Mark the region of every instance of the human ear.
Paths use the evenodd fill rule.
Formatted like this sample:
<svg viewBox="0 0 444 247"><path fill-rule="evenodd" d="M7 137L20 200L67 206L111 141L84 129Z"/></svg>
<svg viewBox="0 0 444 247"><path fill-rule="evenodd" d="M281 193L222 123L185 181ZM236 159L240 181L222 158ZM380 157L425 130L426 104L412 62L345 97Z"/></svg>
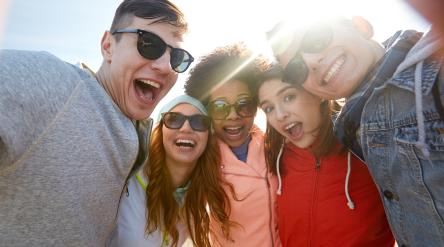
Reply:
<svg viewBox="0 0 444 247"><path fill-rule="evenodd" d="M112 53L111 44L111 38L112 40L111 34L109 31L105 31L102 37L101 42L101 52L103 57L107 62L111 62Z"/></svg>
<svg viewBox="0 0 444 247"><path fill-rule="evenodd" d="M353 26L362 34L364 38L369 39L373 37L373 28L371 24L365 19L363 17L357 16L353 16L352 19Z"/></svg>

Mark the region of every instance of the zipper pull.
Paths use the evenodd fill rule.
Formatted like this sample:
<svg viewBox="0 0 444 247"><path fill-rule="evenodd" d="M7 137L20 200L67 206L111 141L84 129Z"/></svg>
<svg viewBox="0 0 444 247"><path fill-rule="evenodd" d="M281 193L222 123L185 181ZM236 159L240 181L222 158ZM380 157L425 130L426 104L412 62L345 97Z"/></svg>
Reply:
<svg viewBox="0 0 444 247"><path fill-rule="evenodd" d="M318 170L320 169L320 163L321 163L320 159L316 159L315 169Z"/></svg>

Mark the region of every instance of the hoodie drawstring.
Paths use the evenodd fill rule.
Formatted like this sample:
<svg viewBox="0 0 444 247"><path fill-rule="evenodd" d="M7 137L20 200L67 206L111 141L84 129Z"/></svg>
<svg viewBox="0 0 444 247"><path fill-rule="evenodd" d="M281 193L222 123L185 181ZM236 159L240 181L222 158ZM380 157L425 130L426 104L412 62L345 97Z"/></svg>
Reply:
<svg viewBox="0 0 444 247"><path fill-rule="evenodd" d="M416 115L418 127L418 139L416 143L417 148L421 150L423 154L426 158L429 158L429 154L430 155L425 143L425 131L423 111L422 96L421 86L422 82L422 73L423 61L421 61L416 65L415 72L415 79L414 77L415 83L415 97Z"/></svg>
<svg viewBox="0 0 444 247"><path fill-rule="evenodd" d="M348 188L350 175L351 171L351 155L350 150L347 155L347 172L345 180L345 193L347 200L347 205L352 211L355 207L355 206L349 194Z"/></svg>
<svg viewBox="0 0 444 247"><path fill-rule="evenodd" d="M352 153L348 152L347 157L347 172L345 180L345 193L347 201L347 205L352 211L355 207L355 205L351 198L349 194L348 188L350 175L351 173L351 154ZM280 159L283 151L284 145L283 143L282 145L277 156L276 165L277 172L278 184L277 195L281 195L282 193L282 180L280 172Z"/></svg>
<svg viewBox="0 0 444 247"><path fill-rule="evenodd" d="M281 195L282 193L282 180L280 172L280 159L283 151L284 145L283 143L279 151L276 162L277 175L278 179L278 184L277 195Z"/></svg>

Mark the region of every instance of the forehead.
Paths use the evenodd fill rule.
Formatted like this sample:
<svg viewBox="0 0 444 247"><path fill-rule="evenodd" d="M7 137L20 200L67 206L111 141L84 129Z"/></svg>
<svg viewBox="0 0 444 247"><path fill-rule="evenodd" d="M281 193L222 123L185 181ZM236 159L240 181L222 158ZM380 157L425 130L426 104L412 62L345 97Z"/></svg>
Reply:
<svg viewBox="0 0 444 247"><path fill-rule="evenodd" d="M218 87L214 90L212 92L210 95L210 100L218 98L221 98L234 99L238 97L246 95L250 95L251 93L246 83L242 81L238 80L230 80Z"/></svg>
<svg viewBox="0 0 444 247"><path fill-rule="evenodd" d="M133 17L132 24L129 25L129 28L135 28L145 30L154 33L160 37L168 44L173 45L173 44L177 45L183 42L183 35L180 28L174 26L168 23L162 22L156 22L157 19L145 19L137 17Z"/></svg>
<svg viewBox="0 0 444 247"><path fill-rule="evenodd" d="M271 79L266 81L260 86L258 93L259 101L262 101L269 100L275 97L280 96L278 95L287 89L285 88L288 88L297 89L291 85L287 83L283 82L279 79Z"/></svg>
<svg viewBox="0 0 444 247"><path fill-rule="evenodd" d="M170 112L178 112L182 113L186 115L199 114L201 114L201 112L194 106L188 103L180 103L171 109Z"/></svg>
<svg viewBox="0 0 444 247"><path fill-rule="evenodd" d="M286 64L300 49L304 38L308 31L316 31L310 33L314 34L318 31L323 30L318 27L327 27L332 33L332 38L340 36L348 35L355 30L350 28L352 26L350 21L344 18L332 18L329 19L303 24L296 25L296 27L291 27L291 24L287 23L287 28L282 28L282 30L276 32L275 35L277 36L275 40L272 44L273 51L279 62Z"/></svg>

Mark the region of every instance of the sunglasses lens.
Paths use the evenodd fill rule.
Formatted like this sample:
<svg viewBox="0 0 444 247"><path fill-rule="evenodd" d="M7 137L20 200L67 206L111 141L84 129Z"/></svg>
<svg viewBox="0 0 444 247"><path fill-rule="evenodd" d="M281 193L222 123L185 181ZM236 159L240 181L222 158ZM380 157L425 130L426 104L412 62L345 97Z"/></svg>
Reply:
<svg viewBox="0 0 444 247"><path fill-rule="evenodd" d="M216 102L211 102L208 108L209 114L213 119L219 120L223 120L229 113L230 107L226 102L222 101L214 101Z"/></svg>
<svg viewBox="0 0 444 247"><path fill-rule="evenodd" d="M210 121L209 118L203 115L194 115L188 118L192 129L196 131L206 131L208 130L210 125Z"/></svg>
<svg viewBox="0 0 444 247"><path fill-rule="evenodd" d="M282 80L285 82L301 86L304 83L307 78L308 74L308 69L302 57L298 52L287 65L284 70L284 72Z"/></svg>
<svg viewBox="0 0 444 247"><path fill-rule="evenodd" d="M167 128L173 129L177 129L181 128L184 123L186 119L182 114L173 112L166 112L168 113L164 113L162 118L163 120L163 122Z"/></svg>
<svg viewBox="0 0 444 247"><path fill-rule="evenodd" d="M148 32L143 32L143 34L139 34L139 36L137 46L139 52L143 57L148 59L153 60L160 58L164 53L166 49L167 46L165 42L158 36L152 33Z"/></svg>
<svg viewBox="0 0 444 247"><path fill-rule="evenodd" d="M171 62L170 62L172 67L176 72L181 73L187 70L190 65L194 60L194 58L186 51L182 49L177 48L173 48L171 52Z"/></svg>
<svg viewBox="0 0 444 247"><path fill-rule="evenodd" d="M237 102L236 105L235 104L237 114L242 117L253 117L255 114L257 110L257 105L255 101L251 99L242 99Z"/></svg>

